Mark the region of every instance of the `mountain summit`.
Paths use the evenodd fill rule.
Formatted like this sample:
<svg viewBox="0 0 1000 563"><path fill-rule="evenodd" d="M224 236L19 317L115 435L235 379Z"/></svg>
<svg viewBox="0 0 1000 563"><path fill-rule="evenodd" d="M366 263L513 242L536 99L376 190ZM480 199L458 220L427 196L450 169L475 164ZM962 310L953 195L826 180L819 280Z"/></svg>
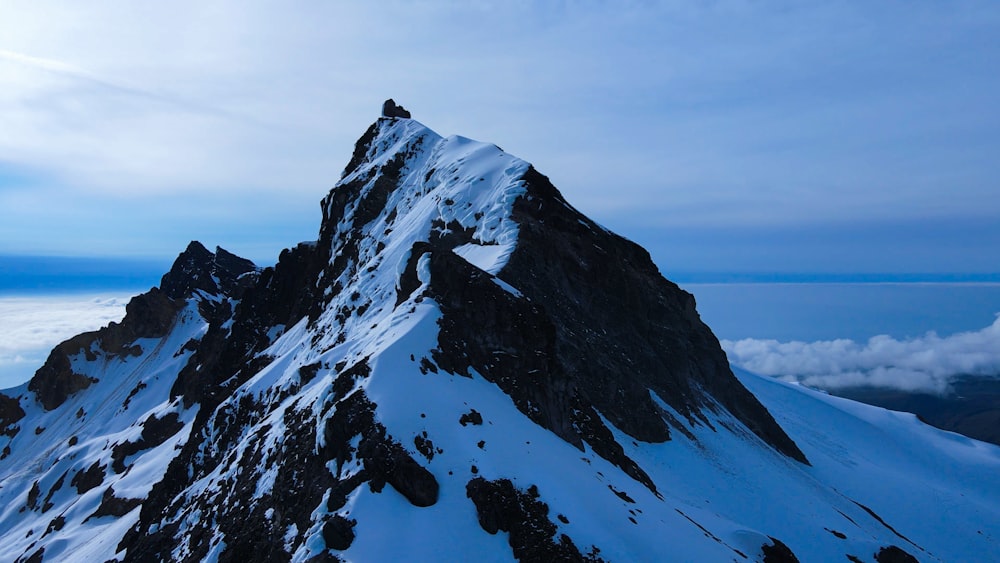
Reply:
<svg viewBox="0 0 1000 563"><path fill-rule="evenodd" d="M261 268L224 250L190 244L156 288L131 300L124 321L61 343L29 383L0 395L0 498L7 508L0 515L0 560L152 561L507 560L535 561L766 560L910 561L987 553L1000 537L1000 495L992 477L1000 466L998 449L930 430L909 419L744 374L734 375L714 335L698 316L693 297L662 277L645 250L581 215L534 167L492 145L433 132L389 99L380 118L360 137L340 180L323 200L318 238L282 252L274 267ZM957 529L947 530L919 518L946 504ZM961 470L943 478L942 465Z"/></svg>

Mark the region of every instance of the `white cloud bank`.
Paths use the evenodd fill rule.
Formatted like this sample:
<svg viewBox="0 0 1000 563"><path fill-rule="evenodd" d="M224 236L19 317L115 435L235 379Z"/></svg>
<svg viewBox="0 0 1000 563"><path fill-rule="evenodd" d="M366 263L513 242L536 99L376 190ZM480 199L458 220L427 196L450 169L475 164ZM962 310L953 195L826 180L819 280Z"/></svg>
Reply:
<svg viewBox="0 0 1000 563"><path fill-rule="evenodd" d="M940 393L947 391L950 379L958 375L1000 375L1000 315L992 325L978 331L957 333L943 338L932 331L919 338L899 340L886 335L874 336L864 343L846 339L810 342L746 339L721 342L732 363L758 373L821 388L839 388L864 385L895 388L907 391L925 391Z"/></svg>
<svg viewBox="0 0 1000 563"><path fill-rule="evenodd" d="M44 362L53 347L64 340L83 332L95 330L113 321L120 321L124 316L129 296L86 295L22 297L0 297L0 389L10 388L27 381Z"/></svg>
<svg viewBox="0 0 1000 563"><path fill-rule="evenodd" d="M959 333L944 337L930 332L919 338L899 340L886 335L875 336L865 342L843 339L810 342L763 339L721 340L731 362L754 372L822 388L838 388L862 385L896 388L908 391L946 392L950 379L957 375L1000 375L1000 315L992 325L977 331ZM43 363L49 352L56 344L79 333L93 330L122 319L129 296L82 295L22 297L0 297L0 390L26 382Z"/></svg>

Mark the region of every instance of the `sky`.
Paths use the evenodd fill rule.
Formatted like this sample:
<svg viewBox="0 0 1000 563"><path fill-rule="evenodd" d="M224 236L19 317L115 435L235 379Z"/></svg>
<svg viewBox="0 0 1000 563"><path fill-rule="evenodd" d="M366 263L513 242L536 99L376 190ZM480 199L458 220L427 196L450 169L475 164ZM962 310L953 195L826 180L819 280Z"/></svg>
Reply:
<svg viewBox="0 0 1000 563"><path fill-rule="evenodd" d="M997 273L1000 242L1000 108L1000 5L990 1L916 2L597 2L259 2L82 3L0 0L0 254L173 258L193 239L226 248L264 265L275 262L279 250L318 235L320 200L339 178L356 140L377 116L383 100L392 97L432 130L492 142L533 163L585 214L648 247L664 273L701 271Z"/></svg>

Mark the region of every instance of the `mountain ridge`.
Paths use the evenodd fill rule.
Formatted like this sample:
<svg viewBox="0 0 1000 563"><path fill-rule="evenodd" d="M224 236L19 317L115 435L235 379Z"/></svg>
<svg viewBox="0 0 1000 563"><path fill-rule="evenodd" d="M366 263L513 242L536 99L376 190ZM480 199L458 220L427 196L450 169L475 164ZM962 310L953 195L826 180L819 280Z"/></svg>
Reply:
<svg viewBox="0 0 1000 563"><path fill-rule="evenodd" d="M807 414L812 407L848 422L867 416L785 386L777 387L731 371L716 338L698 316L693 297L662 277L644 250L582 216L534 167L492 145L432 132L392 102L391 117L381 117L361 136L338 183L323 200L318 239L283 251L274 266L260 268L219 248L214 253L192 241L156 287L134 299L123 322L61 344L31 382L0 397L4 459L0 460L0 529L10 541L0 555L11 560L362 560L482 557L498 560L642 560L673 553L680 559L794 560L805 553L883 560L879 553L930 556L949 541L885 503L887 497L838 468L845 463L882 475L868 460L873 445L856 454L833 446L853 436L803 431L823 421ZM998 514L998 491L980 483L1000 462L1000 453L926 434L926 442L962 464L964 480L931 491L935 501L974 491L981 502L956 513L965 523ZM885 475L909 466L914 484L934 475L913 447ZM994 545L997 527L959 532L969 553ZM879 422L904 437L911 421ZM769 411L748 387L787 410ZM792 517L768 512L774 502ZM782 490L797 501L782 505Z"/></svg>

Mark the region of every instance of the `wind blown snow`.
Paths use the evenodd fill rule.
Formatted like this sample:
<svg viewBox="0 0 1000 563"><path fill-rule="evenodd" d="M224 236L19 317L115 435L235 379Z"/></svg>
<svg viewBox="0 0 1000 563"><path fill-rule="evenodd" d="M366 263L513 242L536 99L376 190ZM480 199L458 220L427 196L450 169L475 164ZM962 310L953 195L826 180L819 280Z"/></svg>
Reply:
<svg viewBox="0 0 1000 563"><path fill-rule="evenodd" d="M0 297L0 389L7 389L27 381L44 362L51 349L60 342L83 332L95 330L113 321L119 321L125 316L125 306L130 297L124 296L95 295Z"/></svg>
<svg viewBox="0 0 1000 563"><path fill-rule="evenodd" d="M796 341L784 342L768 339L721 340L722 345L732 363L754 372L821 388L839 388L855 386L871 386L895 388L907 391L947 392L952 377L963 375L1000 376L1000 314L990 326L977 331L964 332L942 337L931 331L917 338L899 340L887 335L876 336L863 343L848 339L807 342Z"/></svg>

